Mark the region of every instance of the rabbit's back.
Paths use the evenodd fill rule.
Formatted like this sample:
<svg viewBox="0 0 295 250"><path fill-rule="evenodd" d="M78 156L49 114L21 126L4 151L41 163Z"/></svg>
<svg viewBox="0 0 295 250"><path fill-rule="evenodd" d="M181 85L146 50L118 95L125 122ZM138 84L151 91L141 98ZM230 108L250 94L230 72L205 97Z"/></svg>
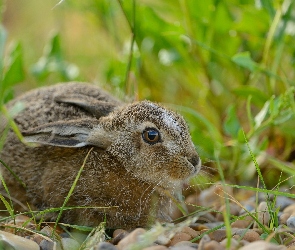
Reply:
<svg viewBox="0 0 295 250"><path fill-rule="evenodd" d="M1 167L1 172L4 177L7 186L14 199L24 204L28 201L33 201L30 205L37 204L40 206L46 205L44 202L44 195L47 189L53 187L56 191L55 199L62 201L65 194L61 192L62 185L68 190L84 160L89 148L63 148L47 146L36 147L28 146L22 143L11 128L5 138L5 142L3 148L0 153L0 159L27 185L26 190L5 167ZM58 122L87 120L91 123L95 123L99 118L79 106L57 101L57 97L75 96L78 98L83 98L83 101L87 100L95 102L109 103L115 106L120 105L121 102L106 92L94 85L83 83L72 82L65 84L57 84L52 86L40 88L30 91L9 102L6 106L9 113L14 108L16 104L20 104L22 110L13 117L16 124L21 132L44 125ZM5 195L6 192L1 185L0 192ZM5 124L2 123L0 130L4 131ZM22 208L16 205L16 209L22 212ZM59 192L61 197L57 196ZM1 210L5 208L0 206Z"/></svg>
<svg viewBox="0 0 295 250"><path fill-rule="evenodd" d="M94 85L83 83L71 82L73 83L61 84L57 84L52 86L35 89L24 94L7 104L8 111L19 101L23 107L22 111L18 113L14 119L20 130L26 130L40 126L47 123L87 118L95 118L90 113L78 106L64 103L58 103L55 99L59 96L66 96L77 95L77 99L81 95L84 99L87 98L114 104L116 106L121 104L121 102L106 92Z"/></svg>
<svg viewBox="0 0 295 250"><path fill-rule="evenodd" d="M31 147L19 141L13 131L9 131L0 157L27 186L26 190L20 185L7 169L1 168L2 173L8 188L13 197L24 204L29 203L32 209L56 208L61 207L76 178L79 177L72 195L67 203L68 207L89 207L82 210L69 210L63 212L63 222L95 226L107 217L107 227L134 227L147 225L151 218L170 220L169 215L174 206L168 194L177 198L181 192L182 185L199 172L201 165L201 161L191 139L185 120L178 114L168 110L163 106L147 101L124 104L100 89L92 85L79 83L70 83L46 87L31 91L6 105L9 111L18 102L23 103L24 109L15 116L14 120L19 127L26 142L36 143L37 147ZM77 175L83 165L83 170L80 176Z"/></svg>

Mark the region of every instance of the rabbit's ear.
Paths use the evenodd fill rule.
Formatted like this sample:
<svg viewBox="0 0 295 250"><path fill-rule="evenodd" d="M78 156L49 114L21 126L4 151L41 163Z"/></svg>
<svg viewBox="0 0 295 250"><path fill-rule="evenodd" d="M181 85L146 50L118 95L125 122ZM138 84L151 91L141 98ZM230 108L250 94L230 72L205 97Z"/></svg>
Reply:
<svg viewBox="0 0 295 250"><path fill-rule="evenodd" d="M108 115L111 112L115 109L116 105L113 104L109 102L101 101L91 97L85 95L77 94L73 94L75 95L66 96L62 95L56 96L54 100L57 102L62 103L72 104L82 108L87 111L93 115L97 118Z"/></svg>
<svg viewBox="0 0 295 250"><path fill-rule="evenodd" d="M26 131L22 133L26 142L37 143L47 145L57 146L62 147L81 147L91 145L99 147L103 149L107 148L111 142L108 138L105 131L99 126L93 126L87 118L86 120L76 121L61 122L51 123L43 125L31 130ZM94 141L92 134L95 133L95 139ZM93 123L93 119L91 122Z"/></svg>

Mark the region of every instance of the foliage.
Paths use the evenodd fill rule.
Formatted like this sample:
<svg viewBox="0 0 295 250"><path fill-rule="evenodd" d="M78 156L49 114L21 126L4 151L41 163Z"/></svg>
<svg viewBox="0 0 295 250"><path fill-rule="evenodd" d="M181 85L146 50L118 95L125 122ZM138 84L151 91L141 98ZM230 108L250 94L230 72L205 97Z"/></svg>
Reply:
<svg viewBox="0 0 295 250"><path fill-rule="evenodd" d="M292 155L295 135L292 128L295 107L293 98L295 46L293 42L294 34L294 1L249 1L241 0L221 1L193 1L189 0L175 1L99 1L95 0L81 1L70 0L52 4L54 12L75 13L74 20L89 19L104 42L98 43L82 57L92 61L97 49L103 51L103 69L83 75L84 70L79 58L70 63L65 59L68 55L83 56L67 49L67 44L62 40L69 40L65 29L59 27L59 33L55 32L48 35L49 41L39 59L35 58L35 63L27 64L23 55L23 49L28 55L34 46L25 48L18 42L7 47L5 59L0 62L1 73L0 98L2 104L13 98L13 88L17 83L24 82L33 86L53 83L58 81L98 79L101 84L115 92L142 99L146 98L170 104L175 109L181 111L189 123L194 141L204 161L215 160L215 150L220 151L219 160L231 180L253 180L255 168L242 135L244 129L254 155L258 160L263 172L279 173L283 169L269 160L275 158L282 163L293 160ZM0 53L4 58L5 44L7 34L2 26L0 34ZM273 178L268 175L267 184L275 185ZM65 26L71 21L65 18L61 20ZM83 37L78 45L84 48Z"/></svg>
<svg viewBox="0 0 295 250"><path fill-rule="evenodd" d="M3 13L3 25L0 30L0 107L11 99L18 84L27 88L54 83L58 81L78 80L96 82L120 96L128 96L134 99L148 99L165 103L183 114L189 124L193 140L204 162L211 166L218 159L217 163L220 175L214 174L212 182L224 173L224 181L229 181L236 184L247 183L250 189L258 176L263 182L263 187L257 190L261 192L277 185L279 175L283 183L291 188L294 184L294 178L287 178L294 174L295 130L294 76L295 53L295 1L287 0L212 0L204 1L182 0L177 1L93 0L84 1L72 0L65 0L56 5L57 1L51 0L52 15L59 20L58 25L52 25L53 33L42 28L30 39L30 32L24 32L20 37L10 35L10 39L16 40L22 36L22 42L7 42L7 34L16 29L16 20ZM34 7L15 0L14 4L22 6L25 10L37 15ZM45 48L42 53L40 46L40 40ZM39 20L40 23L45 25L46 20ZM32 43L26 46L26 40Z"/></svg>

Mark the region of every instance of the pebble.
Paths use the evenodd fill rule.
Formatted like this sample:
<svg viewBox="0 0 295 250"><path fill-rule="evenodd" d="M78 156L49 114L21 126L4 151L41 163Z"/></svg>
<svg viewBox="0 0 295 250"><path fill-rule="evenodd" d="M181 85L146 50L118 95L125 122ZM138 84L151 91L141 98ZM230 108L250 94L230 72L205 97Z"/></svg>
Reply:
<svg viewBox="0 0 295 250"><path fill-rule="evenodd" d="M124 250L128 248L128 246L139 241L139 236L145 233L146 231L145 229L141 228L137 228L124 238L118 243L117 248L120 250Z"/></svg>
<svg viewBox="0 0 295 250"><path fill-rule="evenodd" d="M238 250L285 250L288 248L285 246L281 245L277 245L264 241L259 240L261 241L256 241L242 247Z"/></svg>
<svg viewBox="0 0 295 250"><path fill-rule="evenodd" d="M221 244L216 241L213 240L204 244L204 248L202 249L207 250L225 250L225 249Z"/></svg>
<svg viewBox="0 0 295 250"><path fill-rule="evenodd" d="M290 216L287 220L286 222L287 226L291 228L295 228L295 216Z"/></svg>
<svg viewBox="0 0 295 250"><path fill-rule="evenodd" d="M0 231L0 246L4 246L5 248L2 249L25 250L39 250L39 247L37 243L31 240L25 238L8 232L2 231Z"/></svg>
<svg viewBox="0 0 295 250"><path fill-rule="evenodd" d="M270 215L268 211L267 203L264 201L262 202L258 205L257 211L258 213L257 217L260 223L264 225L268 226L268 225L270 221ZM259 228L259 226L255 221L254 226L254 228Z"/></svg>
<svg viewBox="0 0 295 250"><path fill-rule="evenodd" d="M40 245L41 241L46 240L50 242L49 237L47 237L41 234L44 234L48 236L51 236L52 230L52 228L48 226L45 226L40 232L42 233L40 234L35 234L32 236L32 240L36 242L38 245L39 243Z"/></svg>
<svg viewBox="0 0 295 250"><path fill-rule="evenodd" d="M200 234L200 232L198 232L190 227L184 227L181 232L185 233L191 236L192 239L198 237Z"/></svg>
<svg viewBox="0 0 295 250"><path fill-rule="evenodd" d="M169 249L174 250L195 250L197 249L189 246L172 246L174 247L170 247Z"/></svg>
<svg viewBox="0 0 295 250"><path fill-rule="evenodd" d="M249 228L247 227L251 225L250 224L254 222L254 219L250 216L246 216L248 217L243 218L245 219L234 221L231 225L232 228Z"/></svg>
<svg viewBox="0 0 295 250"><path fill-rule="evenodd" d="M113 239L111 241L112 244L116 245L124 238L129 234L128 232L122 229L116 229L113 234Z"/></svg>
<svg viewBox="0 0 295 250"><path fill-rule="evenodd" d="M238 249L238 248L240 245L239 241L233 238L231 238L230 241L230 249ZM221 246L225 248L226 248L227 244L228 238L225 239L220 242L220 244Z"/></svg>
<svg viewBox="0 0 295 250"><path fill-rule="evenodd" d="M197 249L204 249L204 247L206 243L211 241L210 237L206 234L207 235L204 235L201 239L199 243L199 248Z"/></svg>
<svg viewBox="0 0 295 250"><path fill-rule="evenodd" d="M96 246L95 246L93 250L117 250L117 247L112 244L108 242L101 242Z"/></svg>
<svg viewBox="0 0 295 250"><path fill-rule="evenodd" d="M169 244L169 246L173 246L178 243L182 241L188 241L192 239L191 235L187 234L188 233L178 232L180 233L176 233L171 240Z"/></svg>
<svg viewBox="0 0 295 250"><path fill-rule="evenodd" d="M198 202L200 206L207 207L216 207L216 206L220 207L223 199L220 199L220 197L223 197L225 193L232 195L233 191L233 190L231 187L227 186L224 187L220 184L216 184L218 185L213 185L209 188L202 191L201 192L198 198Z"/></svg>
<svg viewBox="0 0 295 250"><path fill-rule="evenodd" d="M196 206L199 202L198 201L198 195L194 194L192 194L188 196L187 197L185 200L185 204L187 204L187 208L189 213L191 213L195 211L197 209Z"/></svg>
<svg viewBox="0 0 295 250"><path fill-rule="evenodd" d="M165 250L170 249L164 246L158 245L157 246L153 246L141 249L144 250Z"/></svg>
<svg viewBox="0 0 295 250"><path fill-rule="evenodd" d="M22 227L26 222L25 228L36 230L36 226L33 222L32 224L32 219L27 216L23 215L17 215L14 220L10 220L7 224L13 224L11 225ZM14 233L14 228L10 228L6 227L4 231L12 233ZM24 235L24 233L21 233L21 235ZM31 222L28 222L29 221Z"/></svg>
<svg viewBox="0 0 295 250"><path fill-rule="evenodd" d="M55 246L57 245L56 242L54 242L46 240L42 240L39 245L42 250L52 250L57 248Z"/></svg>
<svg viewBox="0 0 295 250"><path fill-rule="evenodd" d="M284 210L287 207L293 204L295 204L295 200L293 199L291 199L287 197L281 196L277 196L276 199L276 207L280 207L280 211Z"/></svg>
<svg viewBox="0 0 295 250"><path fill-rule="evenodd" d="M294 223L295 217L294 219L295 213L295 204L291 204L293 205L290 205L285 208L280 216L280 222L281 224L285 224L292 228L294 228L295 222Z"/></svg>
<svg viewBox="0 0 295 250"><path fill-rule="evenodd" d="M248 241L248 242L259 241L260 239L260 235L256 232L254 230L246 229L239 229L235 230L232 231L234 231L233 235L236 236L241 236L237 239L240 240L241 238L242 236L242 239Z"/></svg>
<svg viewBox="0 0 295 250"><path fill-rule="evenodd" d="M226 238L227 234L226 236L226 230L222 229L218 229L220 230L217 230L213 232L209 233L209 237L213 240L218 241L216 242L221 242L222 240Z"/></svg>
<svg viewBox="0 0 295 250"><path fill-rule="evenodd" d="M229 211L230 215L238 216L240 212L240 208L237 204L233 203L229 203ZM216 219L219 221L224 221L223 214L223 213L226 209L226 205L223 205L217 210L221 212L216 215Z"/></svg>
<svg viewBox="0 0 295 250"><path fill-rule="evenodd" d="M172 247L171 248L172 250L174 246L175 247L188 246L193 248L198 249L198 244L196 243L194 243L190 241L182 241L177 243Z"/></svg>
<svg viewBox="0 0 295 250"><path fill-rule="evenodd" d="M80 248L80 244L75 240L70 238L62 238L61 241L61 245L62 243L63 250L78 250Z"/></svg>

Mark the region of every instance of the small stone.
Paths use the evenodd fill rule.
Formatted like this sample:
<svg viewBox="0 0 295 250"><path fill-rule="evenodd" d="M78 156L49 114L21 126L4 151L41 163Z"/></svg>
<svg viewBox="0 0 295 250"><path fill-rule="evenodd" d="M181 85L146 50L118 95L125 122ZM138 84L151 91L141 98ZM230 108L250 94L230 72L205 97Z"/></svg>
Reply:
<svg viewBox="0 0 295 250"><path fill-rule="evenodd" d="M248 216L240 220L238 220L232 223L231 226L233 228L246 228L252 223L253 223L254 220L253 219L251 216Z"/></svg>
<svg viewBox="0 0 295 250"><path fill-rule="evenodd" d="M124 238L129 234L128 232L122 229L118 229L114 231L113 235L113 239L111 241L112 244L116 245Z"/></svg>
<svg viewBox="0 0 295 250"><path fill-rule="evenodd" d="M24 250L39 250L39 247L37 243L33 241L20 236L3 231L0 231L0 246L6 247L2 249Z"/></svg>
<svg viewBox="0 0 295 250"><path fill-rule="evenodd" d="M93 250L117 250L117 248L112 244L108 242L101 242L96 246L95 246Z"/></svg>
<svg viewBox="0 0 295 250"><path fill-rule="evenodd" d="M178 233L176 233L173 238L172 238L170 243L169 246L173 246L179 242L184 241L188 241L192 239L192 238L189 234L180 232Z"/></svg>
<svg viewBox="0 0 295 250"><path fill-rule="evenodd" d="M268 211L268 207L266 202L264 201L260 203L257 209L258 213L258 216L257 217L261 224L266 225L268 225L270 221L270 215ZM259 227L257 223L255 221L254 226L254 228L258 228Z"/></svg>
<svg viewBox="0 0 295 250"><path fill-rule="evenodd" d="M280 216L280 223L282 224L286 224L287 226L287 221L288 221L290 217L295 216L295 204L291 204L293 205L290 205L285 208ZM290 226L293 227L292 224L293 226L293 220L292 218L289 222Z"/></svg>
<svg viewBox="0 0 295 250"><path fill-rule="evenodd" d="M290 217L291 216L290 213L284 212L280 215L279 219L280 223L281 224L285 224L286 226L287 222L287 221Z"/></svg>
<svg viewBox="0 0 295 250"><path fill-rule="evenodd" d="M48 236L50 236L52 233L52 228L50 226L46 226L42 228L41 231L42 233Z"/></svg>
<svg viewBox="0 0 295 250"><path fill-rule="evenodd" d="M285 213L289 213L291 215L295 213L295 204L293 204L288 206L282 211Z"/></svg>
<svg viewBox="0 0 295 250"><path fill-rule="evenodd" d="M212 229L216 227L221 225L222 224L224 223L222 222L213 222L209 223L204 223L203 226L206 227L208 228L206 229Z"/></svg>
<svg viewBox="0 0 295 250"><path fill-rule="evenodd" d="M62 238L61 241L62 247L63 245L63 250L78 250L80 248L80 244L75 240L70 238Z"/></svg>
<svg viewBox="0 0 295 250"><path fill-rule="evenodd" d="M44 240L41 241L39 245L42 250L52 250L56 248L56 246L55 248L56 242L49 241L44 239Z"/></svg>
<svg viewBox="0 0 295 250"><path fill-rule="evenodd" d="M9 221L7 224L11 224L19 226L21 226L25 223L26 223L28 224L26 226L26 228L30 228L33 229L37 226L33 223L32 224L32 219L27 216L23 215L17 215L14 220ZM27 222L27 221L31 221L29 222L27 223ZM9 230L13 230L15 229L11 229Z"/></svg>
<svg viewBox="0 0 295 250"><path fill-rule="evenodd" d="M255 207L255 203L253 202L248 202L244 204L242 209L240 210L239 215L242 215L251 211L254 211L256 206Z"/></svg>
<svg viewBox="0 0 295 250"><path fill-rule="evenodd" d="M191 239L198 237L200 234L200 232L198 232L190 227L184 227L181 232L185 233L191 236L193 238Z"/></svg>
<svg viewBox="0 0 295 250"><path fill-rule="evenodd" d="M223 197L225 193L232 195L233 194L233 190L231 187L225 186L224 187L220 184L216 183L218 184L213 185L209 188L202 191L201 192L198 198L199 204L200 206L207 207L214 207L222 205L220 204L221 200L220 197Z"/></svg>
<svg viewBox="0 0 295 250"><path fill-rule="evenodd" d="M173 221L178 219L182 217L183 215L183 213L176 207L175 206L169 214L170 217Z"/></svg>
<svg viewBox="0 0 295 250"><path fill-rule="evenodd" d="M170 249L164 246L158 245L157 246L153 246L141 249L144 250L165 250Z"/></svg>
<svg viewBox="0 0 295 250"><path fill-rule="evenodd" d="M191 247L195 249L198 249L198 244L196 243L194 243L190 241L182 241L177 243L170 249L173 249L173 247L181 247L186 246Z"/></svg>
<svg viewBox="0 0 295 250"><path fill-rule="evenodd" d="M185 200L185 204L187 204L187 208L189 213L195 212L194 211L198 208L196 207L198 203L198 198L197 194L192 194L188 196L187 197Z"/></svg>
<svg viewBox="0 0 295 250"><path fill-rule="evenodd" d="M230 249L238 249L239 244L240 245L238 241L236 239L232 238L230 240ZM228 238L225 239L220 242L220 244L221 246L225 248L226 248L228 242Z"/></svg>
<svg viewBox="0 0 295 250"><path fill-rule="evenodd" d="M173 246L168 249L175 250L195 250L197 249L189 246Z"/></svg>
<svg viewBox="0 0 295 250"><path fill-rule="evenodd" d="M117 237L119 234L123 233L127 233L127 231L122 229L116 229L113 233L113 238Z"/></svg>
<svg viewBox="0 0 295 250"><path fill-rule="evenodd" d="M287 197L281 196L277 196L276 199L276 207L280 207L280 211L282 211L287 207L291 205L295 204L295 203L294 199L291 199Z"/></svg>
<svg viewBox="0 0 295 250"><path fill-rule="evenodd" d="M286 224L287 226L291 228L295 228L295 216L291 216L287 219Z"/></svg>
<svg viewBox="0 0 295 250"><path fill-rule="evenodd" d="M199 243L199 248L197 249L204 249L204 247L206 243L211 241L210 237L206 234L206 235L203 236Z"/></svg>
<svg viewBox="0 0 295 250"><path fill-rule="evenodd" d="M254 230L246 229L237 229L236 231L235 229L233 235L239 235L243 239L249 242L258 241L260 240L260 235L256 232Z"/></svg>
<svg viewBox="0 0 295 250"><path fill-rule="evenodd" d="M286 250L287 248L286 246L280 245L276 245L265 241L259 240L260 241L256 241L249 244L240 248L239 250Z"/></svg>
<svg viewBox="0 0 295 250"><path fill-rule="evenodd" d="M221 242L222 240L226 238L227 234L226 236L226 230L222 229L218 229L220 230L217 230L213 232L209 233L209 237L213 240L218 241L216 242Z"/></svg>
<svg viewBox="0 0 295 250"><path fill-rule="evenodd" d="M137 228L119 242L117 246L119 248L117 249L123 250L127 249L128 246L139 241L139 236L145 233L147 231L141 228Z"/></svg>
<svg viewBox="0 0 295 250"><path fill-rule="evenodd" d="M225 250L225 249L219 242L212 240L212 241L205 243L204 248L202 249L207 250Z"/></svg>
<svg viewBox="0 0 295 250"><path fill-rule="evenodd" d="M240 212L240 208L237 204L233 203L230 203L229 206L229 211L231 215L233 215L238 216ZM223 212L227 209L226 206L227 205L223 205L217 210L221 212L216 215L216 219L219 221L224 221L223 214Z"/></svg>

